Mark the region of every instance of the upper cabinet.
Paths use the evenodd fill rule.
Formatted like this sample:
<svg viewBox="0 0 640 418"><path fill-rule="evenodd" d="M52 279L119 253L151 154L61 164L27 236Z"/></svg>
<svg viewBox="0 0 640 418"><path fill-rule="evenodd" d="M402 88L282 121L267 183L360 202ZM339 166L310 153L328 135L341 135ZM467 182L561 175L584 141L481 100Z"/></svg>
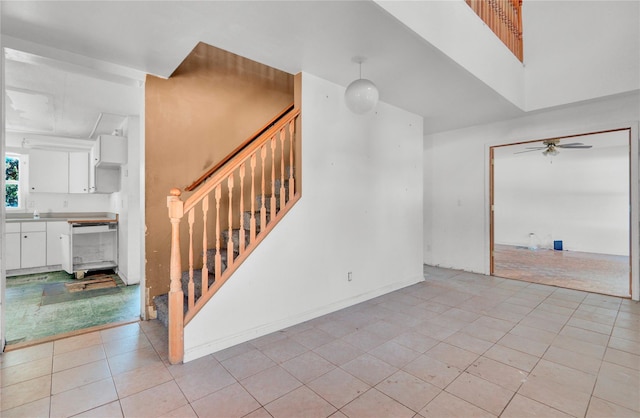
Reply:
<svg viewBox="0 0 640 418"><path fill-rule="evenodd" d="M89 193L89 152L69 152L69 193Z"/></svg>
<svg viewBox="0 0 640 418"><path fill-rule="evenodd" d="M29 155L29 192L36 193L44 192L49 193L68 193L69 189L69 152L32 149Z"/></svg>
<svg viewBox="0 0 640 418"><path fill-rule="evenodd" d="M31 149L29 156L29 189L31 193L89 193L89 152L68 152L47 150Z"/></svg>
<svg viewBox="0 0 640 418"><path fill-rule="evenodd" d="M89 178L89 189L90 193L112 193L120 190L121 165L127 164L127 138L125 137L106 135L100 135L96 141L91 151L90 159Z"/></svg>
<svg viewBox="0 0 640 418"><path fill-rule="evenodd" d="M73 151L69 152L50 149L31 149L29 153L29 192L34 193L112 193L120 190L121 166L127 163L127 138L119 136L101 135L95 142L90 151Z"/></svg>
<svg viewBox="0 0 640 418"><path fill-rule="evenodd" d="M92 163L97 167L102 167L119 166L127 163L127 138L118 136L102 135L98 137L92 151Z"/></svg>

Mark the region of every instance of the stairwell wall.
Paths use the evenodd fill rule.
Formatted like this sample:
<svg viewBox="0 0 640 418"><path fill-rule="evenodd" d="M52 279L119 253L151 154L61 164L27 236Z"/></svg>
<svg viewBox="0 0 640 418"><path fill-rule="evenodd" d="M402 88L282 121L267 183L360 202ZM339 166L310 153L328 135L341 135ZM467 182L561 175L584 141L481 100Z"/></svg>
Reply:
<svg viewBox="0 0 640 418"><path fill-rule="evenodd" d="M203 43L199 43L168 80L148 75L145 88L145 201L146 307L153 318L152 297L169 292L170 237L171 229L165 200L172 188L184 189L227 155L285 107L293 102L293 75L275 69ZM187 248L186 233L182 237L182 261L186 271ZM182 223L182 232L187 230L186 219ZM195 248L195 254L201 254L201 249ZM190 194L183 192L182 201Z"/></svg>
<svg viewBox="0 0 640 418"><path fill-rule="evenodd" d="M300 200L212 299L185 328L185 362L409 285L422 281L422 118L381 102L374 113L361 116L351 113L343 102L344 88L307 73L302 73L302 146L303 194ZM352 280L348 281L348 272L352 272Z"/></svg>

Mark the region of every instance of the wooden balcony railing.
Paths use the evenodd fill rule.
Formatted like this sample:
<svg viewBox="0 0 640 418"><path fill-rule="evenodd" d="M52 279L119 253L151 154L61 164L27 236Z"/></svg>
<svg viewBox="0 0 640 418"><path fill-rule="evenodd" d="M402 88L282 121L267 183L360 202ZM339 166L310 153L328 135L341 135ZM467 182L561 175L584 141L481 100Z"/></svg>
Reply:
<svg viewBox="0 0 640 418"><path fill-rule="evenodd" d="M184 327L220 288L240 265L284 216L300 197L300 187L296 182L295 176L298 154L300 108L291 110L250 143L243 146L230 161L214 173L208 174L205 182L184 202L180 199L181 191L173 188L167 199L171 229L170 282L168 323L169 333L169 359L172 364L182 362L184 353ZM188 244L188 270L183 273L180 245L181 219L187 214L186 237L182 240ZM194 254L201 254L203 261L194 260Z"/></svg>
<svg viewBox="0 0 640 418"><path fill-rule="evenodd" d="M523 60L522 18L522 0L467 0L465 1L522 63Z"/></svg>

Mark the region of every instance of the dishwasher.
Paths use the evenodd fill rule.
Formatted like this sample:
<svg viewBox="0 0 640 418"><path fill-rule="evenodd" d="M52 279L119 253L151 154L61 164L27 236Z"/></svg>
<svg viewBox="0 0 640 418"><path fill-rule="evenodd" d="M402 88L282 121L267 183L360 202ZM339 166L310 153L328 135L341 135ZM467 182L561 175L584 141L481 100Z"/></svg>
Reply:
<svg viewBox="0 0 640 418"><path fill-rule="evenodd" d="M113 268L117 268L118 264L118 224L115 222L70 222L70 233L61 235L63 257L62 264L63 270L71 274L76 274L76 277L82 277L86 271Z"/></svg>

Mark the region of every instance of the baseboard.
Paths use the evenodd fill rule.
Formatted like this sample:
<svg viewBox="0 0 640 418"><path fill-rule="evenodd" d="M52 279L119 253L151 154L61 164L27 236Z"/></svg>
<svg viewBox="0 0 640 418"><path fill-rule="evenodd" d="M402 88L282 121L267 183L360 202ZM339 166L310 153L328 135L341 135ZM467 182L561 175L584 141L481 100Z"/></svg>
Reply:
<svg viewBox="0 0 640 418"><path fill-rule="evenodd" d="M278 331L285 329L298 324L366 301L420 282L424 281L424 276L416 276L401 282L397 282L375 290L365 293L318 308L292 316L229 336L190 348L185 347L184 358L185 363L219 351L256 338ZM185 328L185 333L188 333L188 324Z"/></svg>
<svg viewBox="0 0 640 418"><path fill-rule="evenodd" d="M21 269L7 270L6 273L6 277L10 277L27 275L45 273L54 272L63 270L61 265L50 265L48 266L44 266L28 268Z"/></svg>

